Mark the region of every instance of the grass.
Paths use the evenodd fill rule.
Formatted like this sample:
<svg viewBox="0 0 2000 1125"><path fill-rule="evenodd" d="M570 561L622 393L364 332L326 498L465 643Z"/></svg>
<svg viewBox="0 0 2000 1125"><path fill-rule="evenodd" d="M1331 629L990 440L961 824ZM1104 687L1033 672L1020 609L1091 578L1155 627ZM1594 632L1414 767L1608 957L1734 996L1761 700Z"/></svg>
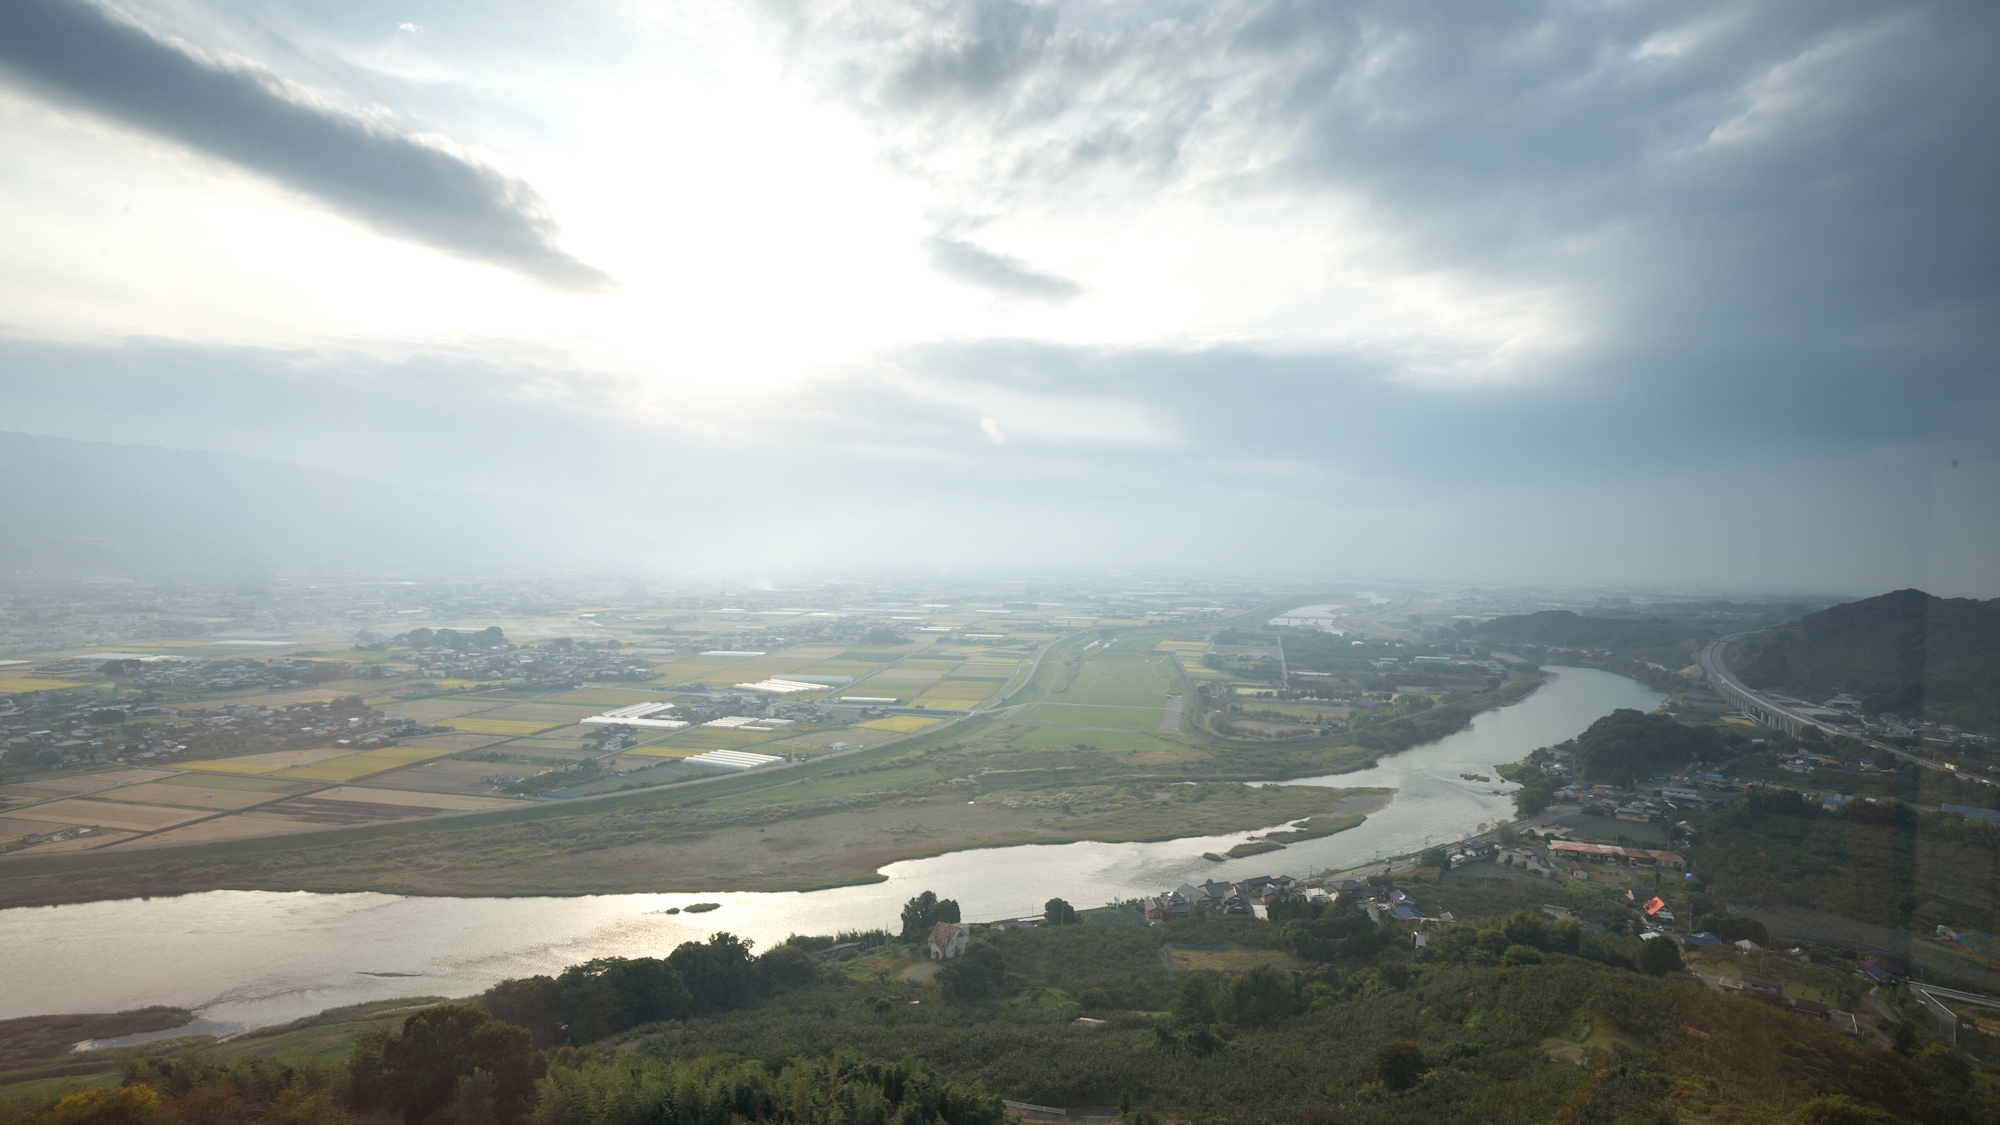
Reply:
<svg viewBox="0 0 2000 1125"><path fill-rule="evenodd" d="M1051 701L1037 705L1026 714L1023 721L1044 726L1102 728L1136 731L1157 731L1166 713L1163 705L1147 707L1112 705L1093 705Z"/></svg>
<svg viewBox="0 0 2000 1125"><path fill-rule="evenodd" d="M117 1063L103 1054L95 1057L74 1055L71 1048L82 1040L114 1038L143 1032L162 1031L182 1026L196 1018L190 1010L174 1007L156 1006L109 1014L49 1015L0 1020L0 1081L17 1082L84 1073Z"/></svg>
<svg viewBox="0 0 2000 1125"><path fill-rule="evenodd" d="M1072 684L1051 698L1052 702L1120 706L1162 707L1165 695L1178 693L1181 678L1177 667L1167 657L1151 655L1134 648L1114 648L1086 659Z"/></svg>
<svg viewBox="0 0 2000 1125"><path fill-rule="evenodd" d="M884 793L940 780L937 770L927 764L893 769L859 771L845 776L833 776L799 785L778 784L764 791L747 793L710 803L707 808L718 811L757 809L800 802L843 798L865 793Z"/></svg>
<svg viewBox="0 0 2000 1125"><path fill-rule="evenodd" d="M864 721L855 725L860 727L895 732L907 733L914 732L939 723L942 719L911 715L896 715L883 718Z"/></svg>
<svg viewBox="0 0 2000 1125"><path fill-rule="evenodd" d="M1013 740L1012 745L1023 748L1069 748L1079 745L1110 751L1185 751L1185 746L1151 734L1128 731L1095 731L1081 732L1054 727L1019 728L1024 732Z"/></svg>
<svg viewBox="0 0 2000 1125"><path fill-rule="evenodd" d="M1292 843L1331 835L1357 827L1367 819L1361 815L1341 816L1318 816L1310 818L1293 828L1265 834L1265 839L1281 843Z"/></svg>

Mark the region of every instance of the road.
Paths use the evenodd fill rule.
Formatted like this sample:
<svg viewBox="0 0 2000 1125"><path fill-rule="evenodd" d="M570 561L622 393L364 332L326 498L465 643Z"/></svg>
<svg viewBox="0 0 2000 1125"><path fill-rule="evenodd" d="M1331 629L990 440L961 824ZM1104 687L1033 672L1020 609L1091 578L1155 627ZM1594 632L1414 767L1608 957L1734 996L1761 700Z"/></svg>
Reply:
<svg viewBox="0 0 2000 1125"><path fill-rule="evenodd" d="M1852 729L1823 721L1775 701L1740 681L1727 668L1724 657L1727 644L1743 634L1735 634L1709 643L1700 653L1700 664L1711 685L1725 700L1742 708L1745 713L1771 727L1793 733L1812 727L1826 734L1858 739L1873 750L1909 762L1989 785L2000 784L1982 776L1956 771L1941 763L1915 755L1880 741L1856 735Z"/></svg>
<svg viewBox="0 0 2000 1125"><path fill-rule="evenodd" d="M1388 869L1388 873L1404 872L1415 868L1420 852L1376 862L1338 873L1328 873L1324 877L1330 879L1359 879L1384 872L1379 863ZM1505 825L1506 829L1517 832L1552 823L1580 811L1578 806L1558 806L1545 811L1537 816ZM1465 838L1464 843L1476 845L1490 844L1497 841L1499 829ZM1460 841L1450 841L1437 846L1446 846Z"/></svg>

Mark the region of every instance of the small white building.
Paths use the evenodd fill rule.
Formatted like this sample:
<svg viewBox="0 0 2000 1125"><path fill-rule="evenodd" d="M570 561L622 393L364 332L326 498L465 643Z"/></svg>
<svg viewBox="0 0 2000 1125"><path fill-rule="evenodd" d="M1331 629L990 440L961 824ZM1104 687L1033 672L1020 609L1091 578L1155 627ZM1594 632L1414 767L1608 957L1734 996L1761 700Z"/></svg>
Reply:
<svg viewBox="0 0 2000 1125"><path fill-rule="evenodd" d="M952 959L962 954L969 942L970 932L969 927L960 923L939 922L932 930L927 941L926 955L929 959L941 961Z"/></svg>

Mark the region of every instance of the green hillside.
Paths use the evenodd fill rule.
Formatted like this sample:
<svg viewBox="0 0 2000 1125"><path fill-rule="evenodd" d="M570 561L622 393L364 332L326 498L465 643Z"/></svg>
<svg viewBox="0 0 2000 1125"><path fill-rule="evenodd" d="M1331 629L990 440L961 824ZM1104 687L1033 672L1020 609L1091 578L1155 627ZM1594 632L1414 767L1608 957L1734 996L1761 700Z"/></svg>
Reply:
<svg viewBox="0 0 2000 1125"><path fill-rule="evenodd" d="M1860 698L1870 712L1890 711L1979 730L2000 730L2000 600L1944 599L1911 588L1826 609L1764 633L1746 637L1731 648L1730 667L1748 684L1817 702L1845 692Z"/></svg>
<svg viewBox="0 0 2000 1125"><path fill-rule="evenodd" d="M1530 644L1551 647L1599 649L1615 652L1632 649L1668 648L1701 637L1700 629L1661 618L1640 620L1579 615L1569 610L1547 610L1530 614L1501 617L1478 625L1473 636L1492 644Z"/></svg>

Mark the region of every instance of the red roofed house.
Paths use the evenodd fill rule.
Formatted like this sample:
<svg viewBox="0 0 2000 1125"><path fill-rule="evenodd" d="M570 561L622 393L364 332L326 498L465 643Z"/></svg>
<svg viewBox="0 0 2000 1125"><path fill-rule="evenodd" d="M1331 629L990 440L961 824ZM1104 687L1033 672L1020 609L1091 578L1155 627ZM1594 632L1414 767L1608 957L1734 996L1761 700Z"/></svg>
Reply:
<svg viewBox="0 0 2000 1125"><path fill-rule="evenodd" d="M1647 917L1656 921L1671 924L1676 920L1672 911L1663 900L1656 896L1648 901L1642 909Z"/></svg>

